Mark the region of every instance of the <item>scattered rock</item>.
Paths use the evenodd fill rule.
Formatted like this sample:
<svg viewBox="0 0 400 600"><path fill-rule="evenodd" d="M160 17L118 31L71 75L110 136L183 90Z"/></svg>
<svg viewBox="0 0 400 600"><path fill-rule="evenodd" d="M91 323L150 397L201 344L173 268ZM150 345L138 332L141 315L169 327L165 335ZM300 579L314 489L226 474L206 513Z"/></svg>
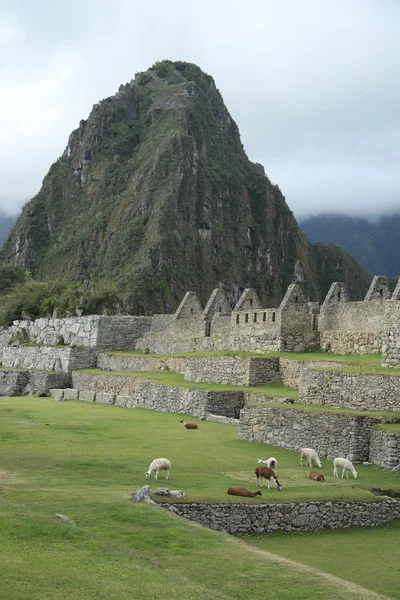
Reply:
<svg viewBox="0 0 400 600"><path fill-rule="evenodd" d="M152 493L159 496L169 496L170 494L170 490L167 488L156 488L156 490Z"/></svg>
<svg viewBox="0 0 400 600"><path fill-rule="evenodd" d="M141 488L132 494L131 498L132 500L137 502L142 501L146 498L150 499L150 485L146 485Z"/></svg>
<svg viewBox="0 0 400 600"><path fill-rule="evenodd" d="M185 495L185 493L183 491L179 490L170 490L170 496L177 497L184 497Z"/></svg>
<svg viewBox="0 0 400 600"><path fill-rule="evenodd" d="M71 519L65 515L57 513L55 516L67 522L75 525L75 522Z"/></svg>

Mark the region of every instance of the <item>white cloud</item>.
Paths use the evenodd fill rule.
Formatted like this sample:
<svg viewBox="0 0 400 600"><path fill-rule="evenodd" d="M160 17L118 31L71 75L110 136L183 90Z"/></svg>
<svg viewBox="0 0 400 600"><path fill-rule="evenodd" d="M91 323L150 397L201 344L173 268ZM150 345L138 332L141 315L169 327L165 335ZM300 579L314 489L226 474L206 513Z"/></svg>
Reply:
<svg viewBox="0 0 400 600"><path fill-rule="evenodd" d="M120 84L131 80L135 73L164 58L194 62L214 77L228 108L239 127L245 148L250 158L263 163L269 178L280 186L295 214L314 212L316 205L322 211L369 212L368 204L384 209L398 204L400 147L398 143L400 91L398 76L400 69L400 43L398 33L400 5L392 0L302 0L249 0L245 3L238 0L176 0L141 3L130 0L78 0L58 4L47 0L9 0L8 12L0 22L0 40L3 60L0 66L0 125L2 133L0 144L1 209L14 210L37 192L50 165L63 151L70 133L89 113L93 104L117 91Z"/></svg>

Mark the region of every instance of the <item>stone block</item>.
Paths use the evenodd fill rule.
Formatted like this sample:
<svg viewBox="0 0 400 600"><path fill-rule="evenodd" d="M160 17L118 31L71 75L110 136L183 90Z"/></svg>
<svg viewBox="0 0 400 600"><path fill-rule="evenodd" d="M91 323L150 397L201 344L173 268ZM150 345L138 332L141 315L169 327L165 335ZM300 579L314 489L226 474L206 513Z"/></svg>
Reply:
<svg viewBox="0 0 400 600"><path fill-rule="evenodd" d="M112 393L96 393L96 401L97 403L114 404L115 402L116 395Z"/></svg>
<svg viewBox="0 0 400 600"><path fill-rule="evenodd" d="M66 388L65 390L64 388L64 399L78 399L78 390L70 388Z"/></svg>
<svg viewBox="0 0 400 600"><path fill-rule="evenodd" d="M64 390L62 389L51 389L49 390L50 396L51 396L57 401L63 401L64 399Z"/></svg>
<svg viewBox="0 0 400 600"><path fill-rule="evenodd" d="M96 398L96 396L95 392L86 390L82 391L79 391L79 399L83 401L90 402L95 402Z"/></svg>

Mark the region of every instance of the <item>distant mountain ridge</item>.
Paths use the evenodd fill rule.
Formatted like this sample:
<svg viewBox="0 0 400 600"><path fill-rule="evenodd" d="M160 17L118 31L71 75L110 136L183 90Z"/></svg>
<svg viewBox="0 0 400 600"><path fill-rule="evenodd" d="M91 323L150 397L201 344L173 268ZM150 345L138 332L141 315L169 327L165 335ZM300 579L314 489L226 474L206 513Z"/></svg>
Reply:
<svg viewBox="0 0 400 600"><path fill-rule="evenodd" d="M396 277L400 275L400 212L389 215L383 215L375 222L371 222L361 217L353 217L337 214L323 214L298 221L299 225L311 242L317 241L339 245L352 255L365 269L374 274Z"/></svg>
<svg viewBox="0 0 400 600"><path fill-rule="evenodd" d="M70 136L65 152L51 167L38 194L26 204L1 253L1 259L30 270L36 279L68 278L73 281L105 281L115 283L123 295L123 309L136 315L175 311L186 290L194 290L204 305L214 288L223 285L233 305L246 287L255 288L264 306L278 306L290 282L302 282L309 299L322 301L332 281L345 281L353 298L364 296L372 277L351 257L337 246L311 245L301 231L278 186L271 183L261 165L250 162L243 148L238 128L227 109L213 79L194 64L182 62L161 61L120 88L117 94L96 104L90 114Z"/></svg>

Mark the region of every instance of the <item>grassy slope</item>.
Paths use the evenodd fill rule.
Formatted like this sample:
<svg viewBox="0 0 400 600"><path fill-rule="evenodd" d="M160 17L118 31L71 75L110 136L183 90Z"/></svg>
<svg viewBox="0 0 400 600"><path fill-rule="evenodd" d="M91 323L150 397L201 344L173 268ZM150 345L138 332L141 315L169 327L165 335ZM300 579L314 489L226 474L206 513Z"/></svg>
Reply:
<svg viewBox="0 0 400 600"><path fill-rule="evenodd" d="M394 598L400 599L400 520L390 525L371 529L346 530L329 532L323 531L310 534L287 534L279 533L266 536L247 536L243 537L248 543L264 550L313 566L337 576L343 577L363 586ZM379 555L382 551L385 556L383 561Z"/></svg>
<svg viewBox="0 0 400 600"><path fill-rule="evenodd" d="M353 590L287 565L283 569L276 559L247 551L243 543L236 544L227 536L181 520L165 511L130 502L130 493L145 483L144 473L151 459L165 454L172 460L171 485L186 490L188 500L204 497L204 489L215 500L228 500L225 491L231 485L245 484L243 477L249 477L249 487L255 486L251 475L258 455L265 457L273 451L280 464L279 471L286 487L283 492L265 491L269 501L288 501L296 498L332 496L373 498L363 487L373 482L375 486L400 487L396 476L360 466L360 478L321 487L306 479L306 469L299 469L297 453L238 441L235 427L203 422L197 431L187 431L179 425L177 415L75 402L57 403L47 398L0 398L0 438L2 442L0 481L0 529L2 597L12 600L41 600L114 598L121 600L162 595L169 598L214 599L254 597L265 584L266 573L275 583L268 588L268 598L283 600L289 599L368 598L368 593ZM56 512L75 520L74 526L55 517ZM385 563L387 550L383 546L375 560ZM301 483L303 488L289 487Z"/></svg>

